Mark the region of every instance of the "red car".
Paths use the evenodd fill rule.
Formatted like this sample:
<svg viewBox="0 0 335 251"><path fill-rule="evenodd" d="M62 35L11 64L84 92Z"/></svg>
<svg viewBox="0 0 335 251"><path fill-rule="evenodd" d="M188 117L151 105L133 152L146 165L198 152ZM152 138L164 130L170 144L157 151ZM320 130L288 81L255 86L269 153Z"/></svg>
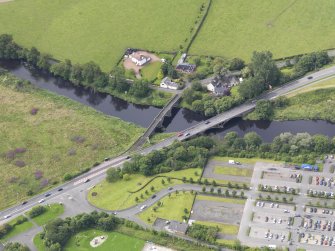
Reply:
<svg viewBox="0 0 335 251"><path fill-rule="evenodd" d="M183 134L184 133L180 132L176 135L179 137L183 136Z"/></svg>

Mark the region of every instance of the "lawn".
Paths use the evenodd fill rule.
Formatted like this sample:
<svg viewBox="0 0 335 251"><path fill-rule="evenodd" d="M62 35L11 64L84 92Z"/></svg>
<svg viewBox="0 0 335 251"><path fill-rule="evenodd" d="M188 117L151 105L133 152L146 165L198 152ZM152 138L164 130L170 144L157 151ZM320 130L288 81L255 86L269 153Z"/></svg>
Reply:
<svg viewBox="0 0 335 251"><path fill-rule="evenodd" d="M269 50L273 52L275 58L285 57L323 49L335 48L335 37L333 32L333 28L335 24L335 6L333 1L325 0L306 0L302 1L290 0L255 0L251 1L239 0L213 0L212 5L203 26L191 47L190 54L207 55L218 55L232 58L238 57L249 60L253 51Z"/></svg>
<svg viewBox="0 0 335 251"><path fill-rule="evenodd" d="M42 239L40 237L40 233L39 233L34 237L33 242L35 246L38 251L47 251L47 250L44 244Z"/></svg>
<svg viewBox="0 0 335 251"><path fill-rule="evenodd" d="M208 226L217 227L219 228L219 232L223 234L230 235L237 235L239 230L239 226L237 225L226 224L215 222L201 221L197 221L194 223Z"/></svg>
<svg viewBox="0 0 335 251"><path fill-rule="evenodd" d="M50 205L46 205L46 212L32 219L35 223L41 226L56 218L62 214L64 213L64 206L59 204L52 204Z"/></svg>
<svg viewBox="0 0 335 251"><path fill-rule="evenodd" d="M199 200L211 201L220 202L228 203L233 204L239 204L244 205L246 201L245 199L227 198L223 197L213 196L197 195L196 199Z"/></svg>
<svg viewBox="0 0 335 251"><path fill-rule="evenodd" d="M312 120L326 120L331 122L335 122L335 111L333 108L335 105L335 88L330 88L326 89L321 89L313 91L302 93L293 97L289 98L289 103L286 107L280 108L275 108L274 119L277 120L297 120L301 119ZM333 85L335 82L335 78L324 82L325 85Z"/></svg>
<svg viewBox="0 0 335 251"><path fill-rule="evenodd" d="M156 178L144 188L142 190L135 193L130 193L135 191L141 188L154 177L147 177L137 174L133 174L135 175L130 175L130 180L121 180L114 183L109 183L105 181L97 185L89 191L88 196L89 202L96 206L100 208L111 210L119 210L128 208L137 204L135 200L137 196L139 200L138 203L142 202L146 200L156 193L164 188L178 184L182 184L182 181L178 180L171 179L170 184L166 178ZM199 178L201 173L201 168L195 168L197 169L191 168L193 169L189 169L178 171L174 171L159 175L165 175L169 177L180 178L185 177L189 178L191 177L195 180ZM152 185L156 189L152 192L151 190ZM92 196L92 193L96 193L96 196ZM162 184L162 180L164 180L165 184ZM198 176L194 175L197 171ZM147 189L147 195L145 192ZM143 198L140 196L143 195Z"/></svg>
<svg viewBox="0 0 335 251"><path fill-rule="evenodd" d="M0 158L0 187L5 188L0 190L0 208L4 208L26 199L28 191L38 193L61 181L66 173L74 174L91 167L95 162L103 160L107 156L115 156L126 150L142 133L143 129L114 117L106 116L88 107L60 96L55 95L43 90L29 88L24 92L16 91L13 86L16 80L10 76L0 76L0 128L0 154L6 157ZM31 114L33 108L38 109L36 116Z"/></svg>
<svg viewBox="0 0 335 251"><path fill-rule="evenodd" d="M82 251L91 250L93 249L90 245L90 241L95 237L104 235L108 236L106 241L102 244L93 250L102 251L117 251L121 250L128 251L141 251L146 241L132 237L115 232L105 232L98 230L87 230L85 231L81 232L72 237L66 245L63 251L70 251L75 250Z"/></svg>
<svg viewBox="0 0 335 251"><path fill-rule="evenodd" d="M188 216L189 213L185 214L184 211L185 207L190 213L193 203L195 194L193 194L190 192L179 192L177 195L174 191L171 195L166 197L161 200L162 206L153 205L140 214L139 213L139 217L144 221L150 224L154 223L157 218L161 218L165 219L170 220L182 221L184 215ZM157 207L156 212L152 209Z"/></svg>
<svg viewBox="0 0 335 251"><path fill-rule="evenodd" d="M253 170L245 168L240 168L232 166L215 166L214 169L214 173L217 174L221 174L234 176L238 176L251 177L253 172Z"/></svg>
<svg viewBox="0 0 335 251"><path fill-rule="evenodd" d="M28 230L33 227L33 223L29 221L27 221L23 223L15 226L14 227L9 233L2 238L0 238L0 240L4 240L9 239L17 235L27 231ZM8 224L13 226L17 220L22 218L25 216L19 216L8 222Z"/></svg>
<svg viewBox="0 0 335 251"><path fill-rule="evenodd" d="M149 81L154 81L156 78L159 71L161 67L162 63L158 61L157 61L149 64L143 68L141 70L141 74L143 78L148 80Z"/></svg>
<svg viewBox="0 0 335 251"><path fill-rule="evenodd" d="M60 0L56 1L34 0L17 0L0 5L0 32L13 34L15 40L27 47L35 46L43 52L49 53L61 60L67 58L79 63L84 63L92 60L102 66L103 70L108 71L115 65L122 56L125 49L129 47L147 49L155 51L177 51L186 38L190 37L190 30L193 26L199 12L200 7L207 0L144 0L140 1L126 0L100 0L98 5L96 1L88 0Z"/></svg>

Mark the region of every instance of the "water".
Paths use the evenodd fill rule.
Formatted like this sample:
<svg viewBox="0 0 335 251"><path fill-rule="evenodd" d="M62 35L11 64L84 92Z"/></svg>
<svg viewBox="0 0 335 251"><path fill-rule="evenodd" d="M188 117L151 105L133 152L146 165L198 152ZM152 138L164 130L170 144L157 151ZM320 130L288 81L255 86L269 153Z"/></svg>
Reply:
<svg viewBox="0 0 335 251"><path fill-rule="evenodd" d="M160 108L150 106L133 104L108 94L96 93L90 89L74 85L67 81L53 77L51 75L23 65L18 61L14 61L0 60L0 67L7 69L13 74L22 79L28 80L33 84L39 87L69 98L91 107L105 114L114 116L126 121L134 123L143 127L148 127L151 122L159 112ZM265 121L245 121L240 118L236 118L227 123L223 129L212 129L207 131L206 134L214 134L222 138L227 132L235 131L241 136L248 132L254 131L260 135L264 141L269 142L276 136L283 132L290 132L294 133L303 132L307 132L313 135L318 133L333 137L335 136L335 124L324 121L303 121L305 120L275 122ZM186 109L173 108L171 117L165 119L163 124L164 129L158 131L171 132L175 132L183 130L205 120L205 116Z"/></svg>

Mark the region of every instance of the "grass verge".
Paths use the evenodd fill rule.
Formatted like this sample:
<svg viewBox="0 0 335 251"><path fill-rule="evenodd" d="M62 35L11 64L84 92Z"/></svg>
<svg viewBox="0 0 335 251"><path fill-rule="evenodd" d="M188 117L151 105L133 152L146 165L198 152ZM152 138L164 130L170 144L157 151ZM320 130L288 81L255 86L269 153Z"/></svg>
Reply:
<svg viewBox="0 0 335 251"><path fill-rule="evenodd" d="M29 221L30 220L24 222L21 224L15 225L16 222L21 219L25 217L23 216L19 216L8 222L9 225L13 226L13 228L10 232L0 239L1 240L7 240L15 236L27 231L28 230L33 227L33 223Z"/></svg>
<svg viewBox="0 0 335 251"><path fill-rule="evenodd" d="M246 201L245 199L227 198L215 196L197 195L196 199L199 200L211 201L220 202L235 204L239 204L244 205Z"/></svg>
<svg viewBox="0 0 335 251"><path fill-rule="evenodd" d="M40 226L47 224L50 221L56 218L62 214L64 213L64 206L59 204L50 204L52 205L47 205L45 206L46 210L44 213L32 219L34 222Z"/></svg>
<svg viewBox="0 0 335 251"><path fill-rule="evenodd" d="M215 166L214 169L214 173L217 174L221 174L235 176L239 176L250 177L252 176L253 170L245 168L241 168L228 166Z"/></svg>
<svg viewBox="0 0 335 251"><path fill-rule="evenodd" d="M239 226L238 225L234 225L221 223L216 222L200 221L196 221L197 224L199 224L207 226L218 227L219 229L219 233L220 233L228 235L237 235L239 230Z"/></svg>

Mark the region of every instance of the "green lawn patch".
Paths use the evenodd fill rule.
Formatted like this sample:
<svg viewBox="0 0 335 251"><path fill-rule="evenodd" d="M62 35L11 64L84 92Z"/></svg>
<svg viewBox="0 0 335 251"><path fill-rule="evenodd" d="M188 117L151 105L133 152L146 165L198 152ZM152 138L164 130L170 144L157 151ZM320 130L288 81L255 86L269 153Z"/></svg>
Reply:
<svg viewBox="0 0 335 251"><path fill-rule="evenodd" d="M182 181L178 180L171 179L170 184L167 180L167 178L156 178L142 190L138 192L134 193L129 193L135 191L141 188L155 176L150 177L146 177L138 174L133 174L135 175L130 175L130 180L127 181L123 180L118 181L114 183L108 183L106 180L97 185L89 191L88 196L89 202L98 207L110 210L119 210L128 208L137 204L135 200L136 196L139 200L138 199L138 203L142 202L146 200L156 193L164 188L178 184L182 184ZM201 172L201 168L192 168L188 169L179 171L174 171L167 173L159 174L170 177L182 179L183 177L192 178L196 181L200 176ZM156 189L152 192L151 190L152 185ZM195 171L199 175L197 176L195 175ZM162 184L162 180L164 180L165 184ZM145 192L147 189L147 195ZM142 194L143 198L140 198Z"/></svg>
<svg viewBox="0 0 335 251"><path fill-rule="evenodd" d="M234 225L221 223L215 222L201 221L197 221L194 223L208 226L217 227L219 228L219 232L223 234L230 235L237 235L239 230L239 226L238 225Z"/></svg>
<svg viewBox="0 0 335 251"><path fill-rule="evenodd" d="M216 156L210 159L218 161L227 162L227 164L229 160L234 160L235 162L237 161L243 164L254 164L258 162L278 163L284 163L281 161L276 161L267 159L253 158L244 158L226 157Z"/></svg>
<svg viewBox="0 0 335 251"><path fill-rule="evenodd" d="M155 79L160 69L162 64L160 61L156 61L149 64L143 68L141 69L141 73L142 77L150 81L156 80Z"/></svg>
<svg viewBox="0 0 335 251"><path fill-rule="evenodd" d="M331 108L335 106L335 97L334 99L335 92L335 88L328 88L326 89L320 89L308 92L304 92L289 99L289 103L286 107L280 108L275 108L275 112L274 117L275 120L298 120L302 119L311 120L326 120L331 122L335 122L335 110ZM335 79L324 81L325 86L335 84Z"/></svg>
<svg viewBox="0 0 335 251"><path fill-rule="evenodd" d="M161 200L162 206L153 205L140 214L139 213L139 217L144 221L151 224L157 219L155 218L161 218L169 220L173 220L182 221L184 215L189 215L184 212L185 208L190 212L194 199L195 194L193 194L190 192L179 192L177 195L175 192L170 195L166 197ZM156 207L157 209L156 211L152 210Z"/></svg>
<svg viewBox="0 0 335 251"><path fill-rule="evenodd" d="M94 230L88 230L80 232L72 237L66 245L64 249L66 251L78 250L82 251L91 250L93 249L99 251L123 250L126 251L141 251L146 241L132 237L115 232L106 232L98 230L92 229ZM107 236L106 241L99 246L94 248L90 246L90 241L99 236L103 236Z"/></svg>
<svg viewBox="0 0 335 251"><path fill-rule="evenodd" d="M190 54L207 55L216 55L225 56L230 58L239 57L249 61L252 51L259 51L268 50L274 53L274 58L280 58L330 48L334 48L335 42L335 38L332 33L335 22L335 17L331 14L335 12L335 6L332 1L322 0L315 2L315 0L293 1L295 0L270 0L266 1L262 0L244 1L246 0L213 0L207 17L197 37L193 43L190 50Z"/></svg>
<svg viewBox="0 0 335 251"><path fill-rule="evenodd" d="M215 166L214 169L214 173L217 174L222 174L226 175L239 176L250 177L252 176L253 170L244 168L240 168L231 166Z"/></svg>
<svg viewBox="0 0 335 251"><path fill-rule="evenodd" d="M86 106L82 105L67 98L55 95L43 90L30 88L25 92L20 92L14 89L16 79L10 75L0 76L0 123L1 127L0 136L0 154L8 155L8 158L0 158L0 187L5 188L0 190L0 208L4 208L16 203L18 199L24 201L27 197L28 191L38 193L61 181L66 173L75 174L93 166L94 163L102 160L106 157L116 156L126 150L143 133L143 128L116 118L104 115ZM38 109L36 116L31 114L33 107ZM25 166L19 167L22 161Z"/></svg>
<svg viewBox="0 0 335 251"><path fill-rule="evenodd" d="M88 0L53 1L18 0L0 5L0 29L2 33L12 34L17 42L27 47L35 46L42 52L50 53L59 60L67 58L77 63L85 63L92 60L102 66L103 70L108 71L116 64L127 47L147 49L155 51L178 51L180 46L190 35L190 29L194 26L200 7L207 0L172 0L168 1L160 0L147 0L135 2L131 0L102 0L98 3ZM32 15L35 10L40 10Z"/></svg>
<svg viewBox="0 0 335 251"><path fill-rule="evenodd" d="M152 136L150 138L150 142L151 143L147 142L143 145L143 148L148 147L162 141L175 135L177 134L173 132L171 133L156 133Z"/></svg>
<svg viewBox="0 0 335 251"><path fill-rule="evenodd" d="M38 234L34 237L33 242L35 246L38 251L47 251L47 249L44 244L43 241L40 236L40 233Z"/></svg>
<svg viewBox="0 0 335 251"><path fill-rule="evenodd" d="M202 178L202 182L204 182L206 179L211 185L213 181L215 181L217 185L227 186L229 183L232 184L232 188L235 188L236 185L240 186L239 187L239 189L240 187L241 189L244 184L248 185L247 183L241 182L237 182L229 180L218 179L208 178Z"/></svg>
<svg viewBox="0 0 335 251"><path fill-rule="evenodd" d="M17 235L27 231L28 230L33 227L33 223L29 221L26 221L20 224L16 225L17 220L24 218L24 216L19 216L8 222L9 225L13 226L13 229L6 234L1 240L7 240Z"/></svg>
<svg viewBox="0 0 335 251"><path fill-rule="evenodd" d="M197 195L196 199L199 200L213 201L217 202L221 202L235 204L239 204L244 205L246 201L245 199L227 198L223 197L213 196Z"/></svg>
<svg viewBox="0 0 335 251"><path fill-rule="evenodd" d="M46 205L46 212L32 219L35 223L41 226L42 225L44 225L50 221L56 218L62 214L64 213L64 206L59 204L53 204L49 205Z"/></svg>
<svg viewBox="0 0 335 251"><path fill-rule="evenodd" d="M216 242L220 244L228 246L232 246L235 245L236 241L237 240L231 240L221 239L217 239Z"/></svg>

